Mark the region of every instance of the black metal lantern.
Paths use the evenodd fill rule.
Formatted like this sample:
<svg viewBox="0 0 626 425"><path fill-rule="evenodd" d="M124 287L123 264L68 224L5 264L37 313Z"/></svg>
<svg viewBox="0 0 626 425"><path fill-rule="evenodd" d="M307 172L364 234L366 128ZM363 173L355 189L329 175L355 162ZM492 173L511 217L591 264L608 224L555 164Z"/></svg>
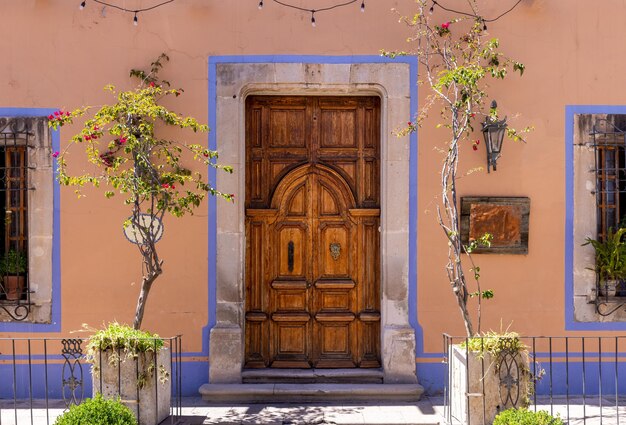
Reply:
<svg viewBox="0 0 626 425"><path fill-rule="evenodd" d="M502 120L499 121L487 116L484 123L482 125L482 131L484 136L487 154L487 169L489 174L491 166L496 171L497 160L500 156L505 133L507 126L506 117ZM493 110L497 108L497 104L495 100L491 104L491 109Z"/></svg>

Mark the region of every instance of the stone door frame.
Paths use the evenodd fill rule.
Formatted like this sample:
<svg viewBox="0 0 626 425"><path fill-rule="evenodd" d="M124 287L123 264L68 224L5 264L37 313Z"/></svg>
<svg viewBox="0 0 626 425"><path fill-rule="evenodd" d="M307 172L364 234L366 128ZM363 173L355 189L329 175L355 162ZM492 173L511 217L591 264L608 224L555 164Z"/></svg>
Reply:
<svg viewBox="0 0 626 425"><path fill-rule="evenodd" d="M416 283L410 272L414 265L414 235L410 231L410 200L414 201L415 189L411 190L410 183L410 144L408 139L396 139L392 131L406 123L415 112L415 63L411 61L396 61L371 56L329 57L240 57L212 57L209 62L209 107L212 147L218 149L220 162L235 167L235 174L216 173L216 182L221 191L240 194L238 198L243 199L245 187L245 98L250 95L364 95L381 97L381 107L381 352L385 383L416 383L416 353L415 318L415 292L409 298L409 282ZM244 356L245 270L245 227L244 202L238 200L234 205L224 202L213 202L209 209L209 226L214 219L215 233L209 236L209 291L214 290L213 299L209 306L210 325L209 354L209 383L240 383Z"/></svg>

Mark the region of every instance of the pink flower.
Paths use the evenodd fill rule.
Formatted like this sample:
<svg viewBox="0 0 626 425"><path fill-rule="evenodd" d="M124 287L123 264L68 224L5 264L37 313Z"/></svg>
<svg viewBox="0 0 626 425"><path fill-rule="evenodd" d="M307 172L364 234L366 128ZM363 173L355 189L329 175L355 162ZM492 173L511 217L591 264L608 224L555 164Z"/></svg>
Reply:
<svg viewBox="0 0 626 425"><path fill-rule="evenodd" d="M128 138L122 137L121 138L117 140L118 145L122 145L126 143L127 139Z"/></svg>
<svg viewBox="0 0 626 425"><path fill-rule="evenodd" d="M83 138L85 138L85 140L91 140L91 136L89 135L87 135Z"/></svg>
<svg viewBox="0 0 626 425"><path fill-rule="evenodd" d="M449 29L450 22L446 22L442 24L441 23L441 28L446 30Z"/></svg>
<svg viewBox="0 0 626 425"><path fill-rule="evenodd" d="M59 155L59 151L54 151L56 152L53 152L52 156L53 158L57 158Z"/></svg>
<svg viewBox="0 0 626 425"><path fill-rule="evenodd" d="M407 124L408 126L412 126L412 122L410 120Z"/></svg>
<svg viewBox="0 0 626 425"><path fill-rule="evenodd" d="M475 113L471 113L470 116L471 118L475 117Z"/></svg>
<svg viewBox="0 0 626 425"><path fill-rule="evenodd" d="M478 150L478 146L477 145L473 145L472 148L475 152L476 151Z"/></svg>
<svg viewBox="0 0 626 425"><path fill-rule="evenodd" d="M69 117L70 115L69 111L64 114Z"/></svg>
<svg viewBox="0 0 626 425"><path fill-rule="evenodd" d="M170 185L166 183L165 183L161 185L163 189L164 188L167 189L168 187L169 189Z"/></svg>
<svg viewBox="0 0 626 425"><path fill-rule="evenodd" d="M154 82L150 82L150 87L155 87L155 83Z"/></svg>
<svg viewBox="0 0 626 425"><path fill-rule="evenodd" d="M204 157L209 157L209 153L207 152L205 152L203 153Z"/></svg>
<svg viewBox="0 0 626 425"><path fill-rule="evenodd" d="M60 112L59 111L55 111L54 114L56 116L60 115Z"/></svg>
<svg viewBox="0 0 626 425"><path fill-rule="evenodd" d="M49 120L53 120L54 118L54 116L53 115L49 115L48 118Z"/></svg>
<svg viewBox="0 0 626 425"><path fill-rule="evenodd" d="M171 189L175 189L175 187L172 183L171 188Z"/></svg>

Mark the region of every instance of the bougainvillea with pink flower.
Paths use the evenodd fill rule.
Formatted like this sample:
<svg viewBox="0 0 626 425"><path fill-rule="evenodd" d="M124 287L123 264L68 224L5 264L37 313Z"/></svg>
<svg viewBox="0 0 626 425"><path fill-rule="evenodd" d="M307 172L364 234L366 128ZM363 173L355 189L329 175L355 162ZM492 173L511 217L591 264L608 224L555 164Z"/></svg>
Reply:
<svg viewBox="0 0 626 425"><path fill-rule="evenodd" d="M447 278L460 309L468 336L475 336L473 318L468 309L470 298L477 299L477 330L480 334L481 300L493 297L493 291L480 289L480 268L473 263L471 252L479 244L488 244L490 234L466 244L461 242L460 221L457 202L457 180L463 173L459 169L460 154L464 149L479 150L480 143L474 127L484 121L498 119L498 109L487 106L490 101L487 92L489 79L503 80L511 70L523 74L526 66L506 56L501 50L498 39L489 37L476 0L467 0L468 12L451 19L447 11L440 8L446 15L446 20L440 19L437 13L432 15L432 2L425 0L416 0L417 12L409 17L400 17L413 31L407 41L415 43L413 51L382 51L384 55L391 57L412 54L417 56L420 63L418 69L418 82L430 88L430 93L414 120L397 133L402 136L415 132L423 125L431 109L440 107L436 115L441 119L435 126L445 130L438 148L444 155L441 171L440 199L441 203L437 208L437 219L447 241L448 257L445 267ZM532 128L528 127L518 132L509 126L507 136L514 140L522 140L523 134ZM469 259L469 275L473 277L474 287L470 289L471 278L466 277L464 259ZM472 169L467 174L478 170Z"/></svg>
<svg viewBox="0 0 626 425"><path fill-rule="evenodd" d="M176 98L183 93L183 89L170 89L168 81L158 79L158 72L169 58L163 54L151 66L150 71L132 70L130 75L139 79L139 85L132 90L120 91L110 85L105 88L115 96L115 103L98 107L85 107L70 111L57 111L48 117L50 127L56 129L86 115L90 116L82 123L82 129L70 139L62 151L52 153L58 164L58 180L62 185L75 187L77 195L82 196L81 188L87 184L103 188L106 198L121 197L126 205L131 206L132 214L123 226L131 226L141 233L142 243L138 245L142 257L144 273L134 323L136 330L141 326L146 302L151 286L162 271L163 262L156 249L155 232L143 225L145 216L149 214L151 223L162 221L166 213L179 217L193 213L208 193L234 202L234 194L220 192L201 172L195 171L190 163L197 162L201 165L232 173L232 167L217 163L218 153L201 145L160 137L158 129L169 126L194 132L207 132L209 128L192 117L185 117L170 111L161 104L162 99L173 94ZM68 172L68 153L79 145L83 147L88 161L96 167L77 176Z"/></svg>

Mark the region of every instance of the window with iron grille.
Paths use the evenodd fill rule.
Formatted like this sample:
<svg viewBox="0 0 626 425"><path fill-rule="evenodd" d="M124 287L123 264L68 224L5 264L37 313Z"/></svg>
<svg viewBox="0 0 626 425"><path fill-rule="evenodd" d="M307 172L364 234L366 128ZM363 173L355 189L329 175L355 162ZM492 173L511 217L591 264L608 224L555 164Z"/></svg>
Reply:
<svg viewBox="0 0 626 425"><path fill-rule="evenodd" d="M590 145L593 149L594 164L593 169L595 185L594 191L595 197L596 234L595 239L601 242L613 243L619 236L612 236L621 228L626 227L626 129L626 115L608 115L606 116L593 116L590 137ZM626 304L626 281L618 276L623 268L597 264L606 255L600 254L605 249L601 246L594 246L596 250L595 279L595 287L591 297L595 305L597 314L604 317L613 316L619 311L623 311ZM617 264L615 254L609 254L610 263ZM612 245L604 245L608 248Z"/></svg>
<svg viewBox="0 0 626 425"><path fill-rule="evenodd" d="M0 283L0 299L11 302L28 302L28 241L28 195L27 191L28 173L27 154L29 133L4 133L0 138L0 211L3 211L3 224L0 228L0 272L2 276Z"/></svg>
<svg viewBox="0 0 626 425"><path fill-rule="evenodd" d="M26 321L40 323L49 323L51 318L52 282L52 251L53 183L51 139L46 117L0 117L0 317L0 321Z"/></svg>
<svg viewBox="0 0 626 425"><path fill-rule="evenodd" d="M626 227L626 179L625 142L626 130L621 130L617 125L626 123L618 116L611 122L605 119L596 119L591 133L595 156L596 201L597 215L597 240L605 240L610 228L614 231L621 227Z"/></svg>

